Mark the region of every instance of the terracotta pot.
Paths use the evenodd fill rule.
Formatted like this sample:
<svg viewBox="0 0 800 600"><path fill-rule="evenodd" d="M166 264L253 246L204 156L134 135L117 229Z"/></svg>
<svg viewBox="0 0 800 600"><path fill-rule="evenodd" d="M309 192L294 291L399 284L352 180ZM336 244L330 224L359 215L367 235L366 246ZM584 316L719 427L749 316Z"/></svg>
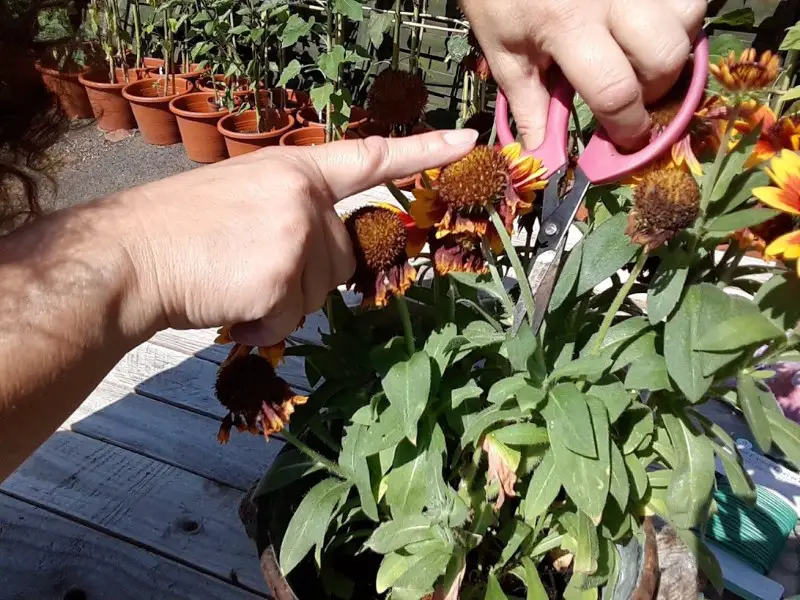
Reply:
<svg viewBox="0 0 800 600"><path fill-rule="evenodd" d="M148 69L144 67L140 68L135 68L131 67L127 69L128 81L125 82L128 83L149 77L150 74ZM115 76L118 82L125 81L125 72L122 68L118 67L115 70Z"/></svg>
<svg viewBox="0 0 800 600"><path fill-rule="evenodd" d="M186 153L190 160L201 163L213 163L223 160L228 157L225 140L217 128L218 121L228 113L227 109L220 110L208 101L214 101L214 94L210 92L196 92L182 95L172 99L169 105L171 112L175 115L184 145Z"/></svg>
<svg viewBox="0 0 800 600"><path fill-rule="evenodd" d="M217 74L213 76L213 80L216 84L217 93L223 94L230 85L235 85L233 92L233 97L244 97L251 93L249 86L249 80L246 78L235 78L227 77L222 74ZM198 81L198 87L204 91L214 92L215 88L211 77L206 76Z"/></svg>
<svg viewBox="0 0 800 600"><path fill-rule="evenodd" d="M273 105L277 107L284 107L290 114L295 115L302 109L306 108L310 103L310 95L304 91L278 88L271 89L271 92Z"/></svg>
<svg viewBox="0 0 800 600"><path fill-rule="evenodd" d="M278 120L278 126L271 131L261 133L257 132L256 123L257 123L255 110L249 110L240 113L230 114L220 119L217 125L219 132L224 136L229 156L233 157L248 153L265 147L278 145L282 135L291 130L295 122L294 118L286 112L273 111Z"/></svg>
<svg viewBox="0 0 800 600"><path fill-rule="evenodd" d="M174 90L172 80L167 80L163 79L145 79L130 83L123 88L122 94L130 103L143 138L148 143L154 145L168 145L180 142L181 138L176 119L169 108L170 102L175 98L192 90L192 85L190 81L183 79L175 79ZM166 88L167 94L161 95Z"/></svg>
<svg viewBox="0 0 800 600"><path fill-rule="evenodd" d="M79 80L85 87L99 129L103 131L111 131L121 129L131 130L137 126L130 104L122 95L122 89L127 85L124 81L120 83L109 83L108 73L104 72L93 71L80 74Z"/></svg>
<svg viewBox="0 0 800 600"><path fill-rule="evenodd" d="M207 67L200 69L198 63L191 63L189 72L183 72L181 63L173 65L175 77L182 79L186 79L194 82L204 75L208 73L209 69ZM160 64L147 68L150 77L155 78L163 77L163 71L164 63L162 59L161 64Z"/></svg>
<svg viewBox="0 0 800 600"><path fill-rule="evenodd" d="M163 67L165 61L161 58L149 57L142 57L142 63L144 67L150 69Z"/></svg>
<svg viewBox="0 0 800 600"><path fill-rule="evenodd" d="M320 121L319 116L313 106L307 106L297 112L297 121L303 127L324 128L325 124ZM365 109L355 106L351 107L351 115L349 121L348 131L356 131L363 125L369 121L369 114Z"/></svg>
<svg viewBox="0 0 800 600"><path fill-rule="evenodd" d="M313 146L325 144L325 133L324 129L316 127L307 127L293 130L288 132L283 135L280 141L280 146ZM345 139L358 139L358 135L351 131L347 131L345 135Z"/></svg>
<svg viewBox="0 0 800 600"><path fill-rule="evenodd" d="M43 66L39 60L35 64L36 70L40 73L45 87L57 97L60 105L67 117L73 119L84 119L93 117L92 108L86 90L79 80L80 74L88 72L88 68L73 72L64 72Z"/></svg>

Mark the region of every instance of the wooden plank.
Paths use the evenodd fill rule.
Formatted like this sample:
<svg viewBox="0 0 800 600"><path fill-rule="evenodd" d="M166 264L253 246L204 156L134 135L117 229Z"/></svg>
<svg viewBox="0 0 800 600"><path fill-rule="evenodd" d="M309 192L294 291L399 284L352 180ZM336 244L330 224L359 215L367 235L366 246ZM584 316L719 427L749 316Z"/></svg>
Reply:
<svg viewBox="0 0 800 600"><path fill-rule="evenodd" d="M199 599L254 600L261 596L199 572L161 556L0 493L0 585L3 598L14 599L59 600L112 598L116 600L195 600Z"/></svg>
<svg viewBox="0 0 800 600"><path fill-rule="evenodd" d="M106 533L122 538L232 583L237 583L262 594L267 593L254 544L246 535L238 516L239 503L244 494L239 490L222 485L180 469L70 431L58 431L50 438L13 474L0 487L3 492L66 516Z"/></svg>
<svg viewBox="0 0 800 600"><path fill-rule="evenodd" d="M276 439L266 443L261 436L234 432L229 443L223 446L217 442L218 420L178 408L134 393L124 386L112 380L105 380L66 422L63 427L182 468L221 483L244 490L261 476L280 450L283 443Z"/></svg>

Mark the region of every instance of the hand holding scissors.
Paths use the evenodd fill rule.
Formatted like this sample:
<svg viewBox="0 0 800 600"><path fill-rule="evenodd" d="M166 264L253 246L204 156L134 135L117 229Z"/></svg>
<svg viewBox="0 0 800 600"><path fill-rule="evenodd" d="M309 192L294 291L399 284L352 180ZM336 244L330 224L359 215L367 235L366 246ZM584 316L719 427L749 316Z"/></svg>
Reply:
<svg viewBox="0 0 800 600"><path fill-rule="evenodd" d="M540 226L535 246L535 258L529 270L528 277L535 303L532 327L537 334L547 311L570 227L591 184L603 184L620 180L664 155L684 135L704 95L708 73L709 50L707 38L701 33L695 40L692 75L683 105L671 124L647 146L638 152L627 154L620 153L602 129L596 132L576 163L574 185L562 200L559 196L559 185L567 170L568 160L567 152L569 121L575 93L574 89L560 71L554 74L545 140L538 148L528 152L540 159L547 170L548 184L545 190ZM507 98L499 91L496 106L495 116L498 138L503 145L514 143L514 137L509 126ZM518 331L524 317L524 306L520 300L515 308L513 334Z"/></svg>

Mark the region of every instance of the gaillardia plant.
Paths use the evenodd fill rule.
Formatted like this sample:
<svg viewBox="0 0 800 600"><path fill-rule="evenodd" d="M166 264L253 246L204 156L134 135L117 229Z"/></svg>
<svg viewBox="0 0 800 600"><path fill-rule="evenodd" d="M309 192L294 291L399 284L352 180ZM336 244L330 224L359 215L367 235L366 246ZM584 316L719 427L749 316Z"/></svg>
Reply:
<svg viewBox="0 0 800 600"><path fill-rule="evenodd" d="M233 426L289 441L256 490L253 498L269 508L257 534L276 547L280 567L298 598L503 599L654 597L646 581L622 577L631 544L653 558L651 516L669 523L716 588L723 585L720 570L704 539L705 525L713 511L717 458L733 493L748 504L756 500L755 488L729 435L704 414L704 404L713 398L743 415L759 448L800 467L800 426L786 419L764 380L763 366L797 356L800 283L793 263L800 255L800 234L791 227L800 210L800 163L790 121L764 129L762 105L779 70L775 57L748 52L722 60L713 70L726 92L705 100L681 147L620 185L593 188L586 200L586 221L575 224L579 239L565 255L543 327L536 336L526 324L511 334L513 304L528 291L524 269L531 262L530 232L538 217L537 193L545 184L540 162L517 147L479 147L461 161L429 174L406 208L367 205L344 217L359 263L350 285L361 297L333 292L324 311L328 322L317 343L286 343L285 355L303 357L313 391L307 399L288 390L264 355L240 350L221 370L217 390L229 413L222 436ZM768 260L744 262L744 237L785 213L790 228L762 245Z"/></svg>

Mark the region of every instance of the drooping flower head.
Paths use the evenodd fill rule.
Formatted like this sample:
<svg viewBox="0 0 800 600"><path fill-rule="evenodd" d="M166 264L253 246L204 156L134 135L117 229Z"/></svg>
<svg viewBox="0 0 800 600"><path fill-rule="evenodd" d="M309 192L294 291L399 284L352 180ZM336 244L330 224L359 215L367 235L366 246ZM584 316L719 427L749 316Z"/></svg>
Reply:
<svg viewBox="0 0 800 600"><path fill-rule="evenodd" d="M418 255L425 243L425 234L412 225L410 217L402 211L388 204L363 206L345 217L344 222L352 242L356 259L356 270L348 285L363 294L362 306L384 307L393 295L404 295L416 279L416 271L408 259Z"/></svg>
<svg viewBox="0 0 800 600"><path fill-rule="evenodd" d="M710 66L710 71L714 76L724 87L733 92L750 92L763 90L770 87L778 77L780 66L780 57L767 50L758 58L755 48L748 48L737 58L735 52L731 51L727 58L721 60L718 64Z"/></svg>
<svg viewBox="0 0 800 600"><path fill-rule="evenodd" d="M278 377L269 360L257 354L244 353L240 352L224 363L218 373L215 389L218 400L229 411L224 418L218 434L218 439L222 444L229 441L231 429L235 426L238 430L258 434L260 426L262 434L267 438L272 434L280 431L288 424L296 406L306 403L307 397L295 394L286 381Z"/></svg>
<svg viewBox="0 0 800 600"><path fill-rule="evenodd" d="M427 229L434 227L438 237L454 234L466 233L478 236L486 235L489 230L489 205L494 206L503 218L506 228L511 231L515 217L530 211L533 202L534 192L547 186L547 182L543 177L546 171L540 161L529 155L523 155L521 144L512 144L501 150L479 145L465 157L434 173L429 173L433 185L432 189L413 190L416 201L411 205L411 213L419 227Z"/></svg>
<svg viewBox="0 0 800 600"><path fill-rule="evenodd" d="M782 151L771 163L769 168L765 169L769 175L774 185L754 189L752 194L763 203L771 207L793 216L800 216L800 155L794 152ZM769 257L777 257L781 256L785 259L794 260L800 258L800 231L792 231L777 238L766 247L765 254ZM798 261L798 273L800 276L800 261Z"/></svg>
<svg viewBox="0 0 800 600"><path fill-rule="evenodd" d="M477 38L471 29L467 35L467 39L470 47L470 51L461 63L465 69L474 73L481 80L486 81L491 78L491 71L488 62Z"/></svg>
<svg viewBox="0 0 800 600"><path fill-rule="evenodd" d="M368 94L367 106L373 120L379 124L391 129L398 128L403 128L409 131L419 122L423 115L428 101L428 93L421 75L401 70L387 69L376 76Z"/></svg>
<svg viewBox="0 0 800 600"><path fill-rule="evenodd" d="M634 190L634 207L629 216L629 224L626 232L631 238L633 242L647 247L652 250L658 247L692 224L699 214L700 193L696 182L691 174L682 169L668 166L649 170L644 174Z"/></svg>
<svg viewBox="0 0 800 600"><path fill-rule="evenodd" d="M431 250L435 271L441 276L454 272L462 272L480 274L488 272L488 267L482 249L480 237L466 233L460 233L439 237L431 235ZM497 235L490 230L490 243L494 252L502 252L502 245Z"/></svg>

